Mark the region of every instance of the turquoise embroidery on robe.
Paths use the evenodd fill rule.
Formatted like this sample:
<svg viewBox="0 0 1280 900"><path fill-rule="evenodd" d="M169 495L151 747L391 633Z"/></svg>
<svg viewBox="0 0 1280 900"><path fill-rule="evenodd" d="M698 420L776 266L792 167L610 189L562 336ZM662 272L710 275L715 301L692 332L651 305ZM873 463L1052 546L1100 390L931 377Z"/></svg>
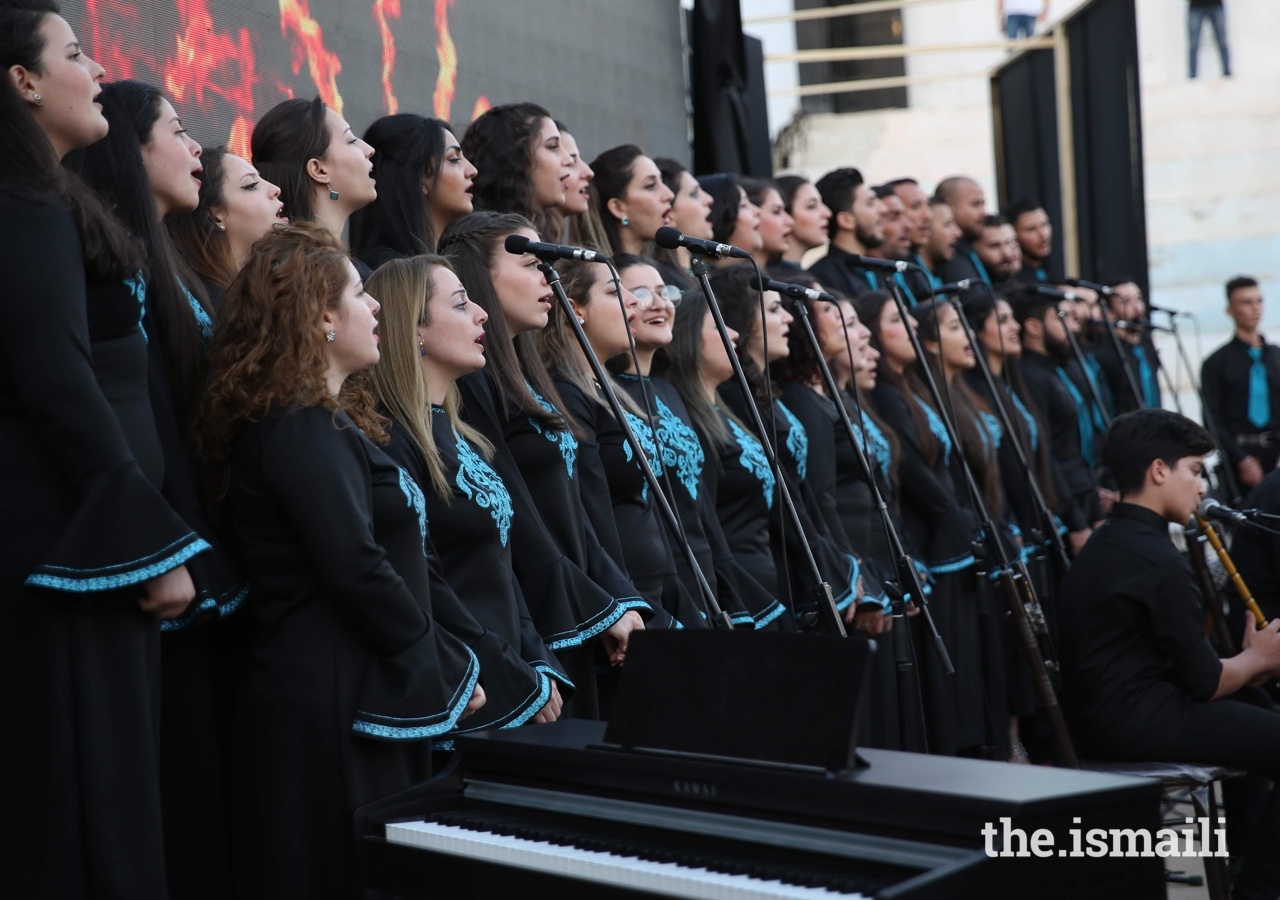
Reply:
<svg viewBox="0 0 1280 900"><path fill-rule="evenodd" d="M733 419L725 419L742 452L740 459L741 464L761 482L767 506L772 507L775 482L774 475L760 442L741 428Z"/></svg>
<svg viewBox="0 0 1280 900"><path fill-rule="evenodd" d="M705 461L704 451L695 431L675 414L660 397L654 399L658 416L657 435L662 447L662 463L668 467L675 469L678 479L686 488L692 498L697 499L700 477Z"/></svg>
<svg viewBox="0 0 1280 900"><path fill-rule="evenodd" d="M407 505L415 509L417 514L422 542L423 556L427 555L425 544L427 533L427 510L425 498L414 479L402 468L398 467L399 477L399 485L406 498Z"/></svg>
<svg viewBox="0 0 1280 900"><path fill-rule="evenodd" d="M133 276L124 280L125 284L139 304L139 317L138 326L145 340L149 343L149 338L143 324L146 311L146 301L147 287L141 271Z"/></svg>
<svg viewBox="0 0 1280 900"><path fill-rule="evenodd" d="M1038 448L1038 429L1036 419L1023 403L1016 393L1010 392L1014 404L1026 422L1029 430L1030 446L1034 453Z"/></svg>
<svg viewBox="0 0 1280 900"><path fill-rule="evenodd" d="M185 294L203 338L207 341L212 338L214 331L214 326L211 318L192 293L183 285L183 290Z"/></svg>
<svg viewBox="0 0 1280 900"><path fill-rule="evenodd" d="M803 482L807 475L807 457L809 444L806 430L798 418L781 402L777 402L776 406L783 413L790 425L786 445L796 463L799 477Z"/></svg>
<svg viewBox="0 0 1280 900"><path fill-rule="evenodd" d="M662 465L653 436L652 430L647 422L630 412L624 410L624 414L630 427L647 458L655 474L661 474ZM624 439L623 444L627 461L633 459L631 444ZM642 489L641 498L647 501L648 497L648 485L647 480Z"/></svg>
<svg viewBox="0 0 1280 900"><path fill-rule="evenodd" d="M1003 429L998 419L993 415L985 411L979 411L979 416L985 432L982 436L989 453L995 453L999 449L1003 436Z"/></svg>
<svg viewBox="0 0 1280 900"><path fill-rule="evenodd" d="M925 413L929 429L944 448L944 464L949 464L949 460L952 446L948 432L940 416L930 405L918 397L914 397L916 401Z"/></svg>
<svg viewBox="0 0 1280 900"><path fill-rule="evenodd" d="M569 431L559 431L555 429L546 428L536 419L530 417L530 423L534 429L552 443L558 445L565 463L569 478L573 479L578 443L576 437ZM553 414L559 415L559 411L530 386L527 385L533 396L545 410Z"/></svg>
<svg viewBox="0 0 1280 900"><path fill-rule="evenodd" d="M454 432L460 467L455 477L455 484L466 497L483 509L488 509L497 528L502 546L507 545L511 523L514 513L510 495L498 473L475 451L463 437Z"/></svg>
<svg viewBox="0 0 1280 900"><path fill-rule="evenodd" d="M883 433L875 423L868 416L863 416L860 424L855 422L854 435L863 451L873 458L879 467L886 484L890 482L890 476L892 461L892 453L891 446Z"/></svg>

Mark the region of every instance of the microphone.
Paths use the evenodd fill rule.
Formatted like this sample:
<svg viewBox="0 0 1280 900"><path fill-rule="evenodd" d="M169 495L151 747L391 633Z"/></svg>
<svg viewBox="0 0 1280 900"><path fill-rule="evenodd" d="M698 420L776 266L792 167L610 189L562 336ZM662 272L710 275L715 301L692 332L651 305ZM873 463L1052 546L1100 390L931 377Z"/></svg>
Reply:
<svg viewBox="0 0 1280 900"><path fill-rule="evenodd" d="M1172 317L1181 316L1188 316L1189 314L1185 312L1166 307L1159 306L1148 302L1145 306L1149 312L1157 312L1166 314Z"/></svg>
<svg viewBox="0 0 1280 900"><path fill-rule="evenodd" d="M660 247L666 249L684 248L696 254L712 256L718 259L731 258L750 260L752 256L749 252L734 246L685 235L672 226L661 226L655 234L654 241Z"/></svg>
<svg viewBox="0 0 1280 900"><path fill-rule="evenodd" d="M947 293L968 291L971 286L971 279L963 279L956 282L942 284L935 288L931 288L930 296L936 296Z"/></svg>
<svg viewBox="0 0 1280 900"><path fill-rule="evenodd" d="M1148 321L1135 321L1117 320L1115 324L1117 328L1128 330L1142 330L1172 333L1173 329L1163 326L1157 325Z"/></svg>
<svg viewBox="0 0 1280 900"><path fill-rule="evenodd" d="M1030 286L1030 292L1034 294L1050 298L1059 301L1074 301L1079 299L1078 295L1042 285L1037 284Z"/></svg>
<svg viewBox="0 0 1280 900"><path fill-rule="evenodd" d="M517 255L528 253L535 255L544 261L555 260L578 260L588 262L603 262L608 258L602 253L578 247L534 241L522 235L512 234L505 239L505 248L507 252Z"/></svg>
<svg viewBox="0 0 1280 900"><path fill-rule="evenodd" d="M1114 288L1099 283L1083 279L1076 278L1072 279L1066 279L1065 283L1070 286L1086 288L1108 297L1114 294Z"/></svg>
<svg viewBox="0 0 1280 900"><path fill-rule="evenodd" d="M1225 506L1211 498L1205 498L1198 504L1196 512L1199 517L1206 519L1211 519L1231 524L1246 524L1257 511L1253 510L1240 511Z"/></svg>
<svg viewBox="0 0 1280 900"><path fill-rule="evenodd" d="M862 267L889 271L904 272L913 264L903 260L892 260L856 254L849 254L846 259L846 264L852 267Z"/></svg>
<svg viewBox="0 0 1280 900"><path fill-rule="evenodd" d="M836 302L834 296L827 292L797 284L770 279L757 280L753 278L753 286L756 290L773 291L797 299L806 299L812 301Z"/></svg>

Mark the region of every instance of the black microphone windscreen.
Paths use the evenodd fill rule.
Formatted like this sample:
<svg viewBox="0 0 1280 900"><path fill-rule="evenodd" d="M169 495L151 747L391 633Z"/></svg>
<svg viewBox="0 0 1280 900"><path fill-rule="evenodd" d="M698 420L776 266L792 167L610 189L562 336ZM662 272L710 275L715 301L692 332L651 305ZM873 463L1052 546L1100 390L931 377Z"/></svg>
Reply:
<svg viewBox="0 0 1280 900"><path fill-rule="evenodd" d="M661 226L655 233L654 240L658 247L666 249L676 249L680 247L680 240L683 236L679 230L670 226Z"/></svg>
<svg viewBox="0 0 1280 900"><path fill-rule="evenodd" d="M529 238L523 235L517 234L510 234L505 241L505 248L507 252L519 255L527 252L531 242Z"/></svg>

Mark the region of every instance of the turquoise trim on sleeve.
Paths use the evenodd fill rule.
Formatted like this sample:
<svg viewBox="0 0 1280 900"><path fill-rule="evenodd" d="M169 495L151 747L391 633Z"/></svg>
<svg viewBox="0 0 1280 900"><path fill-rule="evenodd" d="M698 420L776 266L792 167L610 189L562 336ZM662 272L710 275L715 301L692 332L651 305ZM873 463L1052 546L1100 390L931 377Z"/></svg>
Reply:
<svg viewBox="0 0 1280 900"><path fill-rule="evenodd" d="M576 690L576 685L565 675L549 665L543 663L533 664L534 670L540 672L557 681L571 689Z"/></svg>
<svg viewBox="0 0 1280 900"><path fill-rule="evenodd" d="M603 618L583 631L580 626L576 634L546 643L547 648L553 651L579 645L605 631L629 610L634 609L646 609L652 612L652 606L642 598L638 597L616 599L614 608Z"/></svg>
<svg viewBox="0 0 1280 900"><path fill-rule="evenodd" d="M54 566L41 566L42 571L35 572L26 579L26 585L79 593L110 590L135 585L152 579L177 567L201 552L211 549L209 544L192 532L152 556L126 563L92 569L81 570ZM166 558L156 559L159 555L184 542L190 542ZM112 569L126 570L135 566L140 567L129 571L120 571L112 574L90 575L95 572L106 572ZM69 574L61 575L52 572L64 572Z"/></svg>
<svg viewBox="0 0 1280 900"><path fill-rule="evenodd" d="M379 716L358 711L352 729L358 733L391 740L419 740L447 732L454 729L473 693L480 676L480 668L477 658L470 648L466 648L470 659L468 676L458 690L445 713L423 718L437 718L441 715L446 716L443 720L428 724L414 725L391 725L369 719L410 722L422 719L399 719L387 716Z"/></svg>
<svg viewBox="0 0 1280 900"><path fill-rule="evenodd" d="M216 598L207 597L198 603L193 602L183 614L176 619L160 621L160 630L164 633L183 630L206 612L216 610L219 618L224 618L234 613L243 603L249 592L249 587L246 583L237 591L232 599L224 603L220 603Z"/></svg>
<svg viewBox="0 0 1280 900"><path fill-rule="evenodd" d="M928 572L932 575L937 575L948 574L964 570L976 564L976 559L971 553L954 560L927 566Z"/></svg>
<svg viewBox="0 0 1280 900"><path fill-rule="evenodd" d="M766 627L782 615L786 611L786 607L782 605L780 601L774 600L773 604L761 613L761 617L755 620L755 626L757 630L762 629Z"/></svg>

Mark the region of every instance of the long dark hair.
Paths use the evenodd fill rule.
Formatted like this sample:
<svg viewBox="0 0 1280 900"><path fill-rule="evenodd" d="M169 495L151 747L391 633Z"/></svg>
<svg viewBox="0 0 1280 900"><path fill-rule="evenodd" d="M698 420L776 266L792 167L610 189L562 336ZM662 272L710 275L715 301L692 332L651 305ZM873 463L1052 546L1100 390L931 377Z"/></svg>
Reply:
<svg viewBox="0 0 1280 900"><path fill-rule="evenodd" d="M765 325L760 316L759 297L754 281L755 277L753 268L749 266L730 266L715 269L710 272L710 282L726 324L739 335L736 345L739 360L755 401L762 409L767 408L773 399L763 371L744 349L754 326L763 329Z"/></svg>
<svg viewBox="0 0 1280 900"><path fill-rule="evenodd" d="M217 226L213 212L215 208L226 209L225 179L225 159L227 152L225 145L202 151L201 160L203 171L197 209L189 212L174 213L165 217L164 224L181 256L200 279L225 290L234 278L237 270L227 234Z"/></svg>
<svg viewBox="0 0 1280 900"><path fill-rule="evenodd" d="M264 179L279 186L286 213L294 223L315 221L315 183L307 172L306 165L309 159L322 159L328 151L330 139L326 121L327 109L322 100L317 97L311 100L296 98L282 101L264 114L254 127L251 138L252 162Z"/></svg>
<svg viewBox="0 0 1280 900"><path fill-rule="evenodd" d="M797 383L808 385L819 379L821 371L818 357L807 339L798 333L804 328L800 325L792 330L797 334L789 343L789 355L770 364L770 375L780 383ZM783 306L798 322L802 314L812 319L816 314L816 301L782 296ZM770 277L809 288L818 286L817 279L805 272L788 271L786 272L770 273ZM798 308L804 306L803 312Z"/></svg>
<svg viewBox="0 0 1280 900"><path fill-rule="evenodd" d="M907 366L903 373L895 372L888 363L888 359L881 336L881 315L893 299L887 291L871 291L852 299L860 320L871 331L871 343L881 354L877 367L877 383L888 385L902 394L908 401L906 405L925 460L931 465L935 464L941 448L929 427L926 415L917 402L912 401L913 397L924 398L927 392L917 373L912 366Z"/></svg>
<svg viewBox="0 0 1280 900"><path fill-rule="evenodd" d="M712 196L713 203L710 215L713 228L713 239L717 242L723 243L728 241L736 226L741 200L741 185L736 175L719 173L697 177L698 181L703 190Z"/></svg>
<svg viewBox="0 0 1280 900"><path fill-rule="evenodd" d="M621 222L608 208L608 200L624 197L632 177L636 160L645 153L635 144L625 144L607 150L599 154L590 164L596 176L591 183L592 203L597 209L609 242L611 255L624 252L620 234Z"/></svg>
<svg viewBox="0 0 1280 900"><path fill-rule="evenodd" d="M709 305L701 288L684 291L673 321L673 338L670 344L655 353L652 370L654 375L671 383L681 395L695 428L705 440L716 445L723 445L730 440L729 431L716 407L705 395L701 378L701 349L703 328Z"/></svg>
<svg viewBox="0 0 1280 900"><path fill-rule="evenodd" d="M792 174L778 176L772 183L779 192L786 210L789 214L793 214L793 206L796 194L800 187L810 182L810 179L803 176Z"/></svg>
<svg viewBox="0 0 1280 900"><path fill-rule="evenodd" d="M523 102L493 107L471 123L462 139L463 152L479 170L471 186L476 209L518 214L533 222L539 233L543 233L538 226L545 226L545 212L536 204L532 178L534 151L540 132L541 122L552 117L545 108L533 103Z"/></svg>
<svg viewBox="0 0 1280 900"><path fill-rule="evenodd" d="M31 201L64 204L71 212L80 235L87 278L97 281L120 281L132 275L144 265L144 255L136 240L119 226L100 199L80 179L62 167L53 145L8 77L0 87L0 191ZM47 16L62 12L55 0L7 0L0 8L0 68L20 67L41 74L45 41L40 29Z"/></svg>
<svg viewBox="0 0 1280 900"><path fill-rule="evenodd" d="M372 174L379 187L377 199L353 213L350 223L350 241L353 254L369 264L369 253L377 249L389 250L400 256L435 253L437 239L428 200L422 190L424 179L434 193L440 175L449 124L439 119L406 113L381 117L370 125L362 138L375 149Z"/></svg>
<svg viewBox="0 0 1280 900"><path fill-rule="evenodd" d="M1031 438L1031 427L1016 409L1006 408L1025 456L1029 461L1038 485L1049 506L1056 506L1056 498L1050 466L1047 437L1049 433L1044 419L1027 389L1016 358L1006 356L1003 370L1008 390L1018 398L1034 421L1041 437L1033 448ZM965 299L961 310L975 333L980 334L988 319L996 313L998 295L982 294ZM983 348L977 346L974 352L985 352Z"/></svg>
<svg viewBox="0 0 1280 900"><path fill-rule="evenodd" d="M492 281L491 268L499 253L506 253L503 245L506 237L523 229L533 229L532 222L520 215L488 211L469 214L450 224L440 237L440 252L452 264L469 297L489 314L485 345L487 361L486 368L495 378L507 407L508 416L525 415L538 420L548 427L577 434L577 426L564 411L564 407L545 365L537 354L534 334L527 332L512 337ZM531 393L530 386L560 412L554 413L546 410Z"/></svg>
<svg viewBox="0 0 1280 900"><path fill-rule="evenodd" d="M192 299L211 320L211 309L202 284L178 253L167 230L162 226L143 160L142 145L151 141L164 96L158 89L141 82L126 80L105 84L98 99L111 128L106 138L76 153L68 165L77 165L86 182L108 202L128 230L141 240L147 252L146 303L153 320L172 385L174 402L181 422L185 422L199 384L203 342Z"/></svg>
<svg viewBox="0 0 1280 900"><path fill-rule="evenodd" d="M988 509L997 517L1004 515L1004 501L996 450L988 437L982 416L993 416L990 406L958 372L948 379L941 360L941 347L936 354L925 349L925 360L917 360L917 366L928 366L950 409L941 411L950 416L960 439L964 459L979 486ZM949 308L958 316L960 311L948 301L930 301L917 306L911 311L919 324L919 335L922 342L931 341L940 344L939 331L943 308ZM958 499L968 499L967 492L958 492Z"/></svg>

